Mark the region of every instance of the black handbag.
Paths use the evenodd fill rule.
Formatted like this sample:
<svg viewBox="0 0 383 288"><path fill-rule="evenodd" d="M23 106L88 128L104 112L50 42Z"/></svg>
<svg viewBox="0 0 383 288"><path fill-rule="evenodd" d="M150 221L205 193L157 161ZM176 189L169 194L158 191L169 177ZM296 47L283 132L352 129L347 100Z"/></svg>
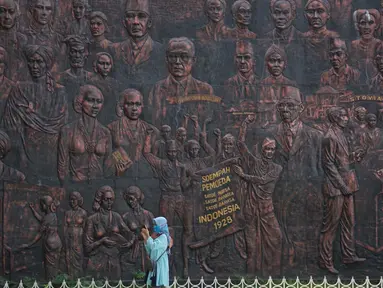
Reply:
<svg viewBox="0 0 383 288"><path fill-rule="evenodd" d="M146 284L149 276L149 274L152 270L153 272L153 274L151 278L150 277L151 282L151 286L155 286L156 286L157 278L156 274L157 266L156 268L158 260L168 251L169 247L167 247L165 251L158 257L156 261L151 261L152 264L150 268L147 269L145 277L145 282ZM154 285L153 284L154 282Z"/></svg>

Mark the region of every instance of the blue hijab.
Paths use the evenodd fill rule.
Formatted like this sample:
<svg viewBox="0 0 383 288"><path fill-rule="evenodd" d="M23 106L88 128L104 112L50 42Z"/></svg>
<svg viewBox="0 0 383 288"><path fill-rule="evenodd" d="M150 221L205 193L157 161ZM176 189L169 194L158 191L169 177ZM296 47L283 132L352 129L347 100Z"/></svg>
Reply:
<svg viewBox="0 0 383 288"><path fill-rule="evenodd" d="M153 228L153 231L156 233L161 234L165 234L167 238L168 242L168 247L170 244L170 235L167 223L167 219L163 217L158 217L153 220L155 224ZM170 254L170 250L169 248L169 252Z"/></svg>

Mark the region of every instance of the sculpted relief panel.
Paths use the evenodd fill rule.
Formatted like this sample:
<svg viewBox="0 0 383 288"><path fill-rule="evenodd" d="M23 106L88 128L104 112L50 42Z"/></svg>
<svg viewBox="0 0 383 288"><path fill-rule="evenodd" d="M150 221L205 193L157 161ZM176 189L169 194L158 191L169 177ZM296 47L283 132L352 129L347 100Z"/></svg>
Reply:
<svg viewBox="0 0 383 288"><path fill-rule="evenodd" d="M338 275L342 277L379 277L383 246L383 132L383 58L381 1L369 0L271 0L264 1L234 0L125 0L117 1L85 0L0 0L0 174L2 274L8 279L36 278L40 280L51 280L64 274L71 279L86 277L132 280L148 267L148 258L139 231L144 224L151 230L153 217L167 217L174 244L170 257L171 277L206 278L236 276L282 277Z"/></svg>

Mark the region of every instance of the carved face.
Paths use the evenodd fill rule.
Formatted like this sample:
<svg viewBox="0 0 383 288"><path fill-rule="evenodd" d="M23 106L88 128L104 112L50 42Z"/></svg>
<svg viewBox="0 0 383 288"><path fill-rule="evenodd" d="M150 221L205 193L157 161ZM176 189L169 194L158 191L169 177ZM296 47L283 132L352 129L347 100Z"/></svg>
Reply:
<svg viewBox="0 0 383 288"><path fill-rule="evenodd" d="M102 199L101 206L104 210L108 210L108 211L112 210L112 208L114 200L114 196L112 192L110 191L106 191L108 192L105 192Z"/></svg>
<svg viewBox="0 0 383 288"><path fill-rule="evenodd" d="M40 78L46 75L48 69L46 64L44 60L38 53L35 54L29 58L27 62L30 73L30 75L34 78Z"/></svg>
<svg viewBox="0 0 383 288"><path fill-rule="evenodd" d="M126 201L129 206L134 209L139 205L139 200L133 195L128 195Z"/></svg>
<svg viewBox="0 0 383 288"><path fill-rule="evenodd" d="M208 18L212 21L216 23L222 20L224 16L225 11L224 11L222 3L218 0L210 0L207 6L207 11L206 11Z"/></svg>
<svg viewBox="0 0 383 288"><path fill-rule="evenodd" d="M249 72L252 71L256 63L256 61L252 54L250 53L237 53L236 56L236 65L239 72L244 74Z"/></svg>
<svg viewBox="0 0 383 288"><path fill-rule="evenodd" d="M98 57L96 64L96 68L97 72L98 73L104 77L108 76L111 71L112 67L112 63L110 58L106 55L100 55L102 56Z"/></svg>
<svg viewBox="0 0 383 288"><path fill-rule="evenodd" d="M332 67L337 70L338 69L345 66L347 61L347 55L342 49L338 48L330 51L329 56Z"/></svg>
<svg viewBox="0 0 383 288"><path fill-rule="evenodd" d="M357 110L359 111L355 111L355 116L359 121L363 121L365 120L366 112L367 111L361 110Z"/></svg>
<svg viewBox="0 0 383 288"><path fill-rule="evenodd" d="M125 101L123 108L125 116L129 119L133 120L137 120L140 116L142 112L142 103L140 95L131 93L132 94L129 94Z"/></svg>
<svg viewBox="0 0 383 288"><path fill-rule="evenodd" d="M378 23L376 21L374 17L370 14L364 14L360 19L358 23L358 29L361 37L365 39L370 39L374 37L374 33L377 28Z"/></svg>
<svg viewBox="0 0 383 288"><path fill-rule="evenodd" d="M86 56L85 51L85 47L81 45L78 45L74 46L70 46L69 53L69 58L71 67L76 68L83 68L85 63Z"/></svg>
<svg viewBox="0 0 383 288"><path fill-rule="evenodd" d="M161 135L163 139L168 140L170 139L171 129L170 127L162 127L161 131Z"/></svg>
<svg viewBox="0 0 383 288"><path fill-rule="evenodd" d="M85 7L84 3L83 3L79 1L74 1L72 8L73 14L76 19L79 20L85 16Z"/></svg>
<svg viewBox="0 0 383 288"><path fill-rule="evenodd" d="M90 20L90 28L92 36L95 37L100 36L104 34L106 29L105 25L102 19L98 17L95 17Z"/></svg>
<svg viewBox="0 0 383 288"><path fill-rule="evenodd" d="M139 38L147 34L148 33L148 29L151 27L151 23L150 18L148 14L142 11L126 11L124 21L125 28L126 28L129 35L134 38Z"/></svg>
<svg viewBox="0 0 383 288"><path fill-rule="evenodd" d="M383 74L383 55L381 54L377 54L379 55L376 55L374 60L378 71L382 74Z"/></svg>
<svg viewBox="0 0 383 288"><path fill-rule="evenodd" d="M236 23L246 26L250 25L251 16L251 7L250 3L246 3L248 2L244 3L239 7L239 8L235 16Z"/></svg>
<svg viewBox="0 0 383 288"><path fill-rule="evenodd" d="M191 73L194 62L193 54L191 50L186 43L183 45L178 44L177 47L170 47L169 51L167 54L167 64L169 73L176 78L180 78L187 77Z"/></svg>
<svg viewBox="0 0 383 288"><path fill-rule="evenodd" d="M33 18L38 24L43 25L47 25L51 20L52 15L53 11L53 7L51 1L52 0L37 0L35 5L32 10L32 14Z"/></svg>
<svg viewBox="0 0 383 288"><path fill-rule="evenodd" d="M2 77L4 75L5 69L6 66L4 57L0 55L0 77Z"/></svg>
<svg viewBox="0 0 383 288"><path fill-rule="evenodd" d="M377 124L377 118L375 117L371 117L367 118L367 124L369 128L375 128Z"/></svg>
<svg viewBox="0 0 383 288"><path fill-rule="evenodd" d="M274 6L274 8L272 12L272 16L274 23L275 27L282 30L287 28L290 27L295 17L291 5L288 1L284 0L280 0L282 1L277 1Z"/></svg>
<svg viewBox="0 0 383 288"><path fill-rule="evenodd" d="M171 146L167 147L167 156L170 161L175 161L177 157L178 152L175 146L173 145L169 145Z"/></svg>
<svg viewBox="0 0 383 288"><path fill-rule="evenodd" d="M51 199L48 200L44 198L45 199L41 199L40 202L40 210L43 212L47 213L49 211L49 207L50 205L53 201L54 200L50 201L49 200Z"/></svg>
<svg viewBox="0 0 383 288"><path fill-rule="evenodd" d="M347 112L345 109L342 109L339 113L339 115L334 119L336 119L336 123L339 127L344 128L348 125L349 119Z"/></svg>
<svg viewBox="0 0 383 288"><path fill-rule="evenodd" d="M192 158L197 158L199 154L200 149L200 145L197 143L193 143L188 146L188 153L191 159Z"/></svg>
<svg viewBox="0 0 383 288"><path fill-rule="evenodd" d="M103 95L96 91L91 90L88 94L84 96L84 99L82 103L82 112L89 116L95 118L101 110L103 106Z"/></svg>
<svg viewBox="0 0 383 288"><path fill-rule="evenodd" d="M277 104L277 109L280 115L282 121L286 123L290 123L296 120L300 115L302 111L301 106L294 101L292 100L287 100Z"/></svg>
<svg viewBox="0 0 383 288"><path fill-rule="evenodd" d="M305 12L306 17L310 26L315 29L319 29L326 25L327 21L329 20L330 16L326 8L321 2L317 1L312 1L308 6Z"/></svg>
<svg viewBox="0 0 383 288"><path fill-rule="evenodd" d="M225 140L227 141L223 141L222 144L223 150L225 154L230 155L234 152L235 145L234 141L230 140Z"/></svg>
<svg viewBox="0 0 383 288"><path fill-rule="evenodd" d="M267 68L269 72L272 76L276 77L280 76L283 72L285 68L285 62L283 58L280 54L275 53L271 55L270 55L267 60Z"/></svg>
<svg viewBox="0 0 383 288"><path fill-rule="evenodd" d="M268 145L264 147L263 146L262 153L263 157L265 157L267 159L271 159L273 158L275 153L276 147L272 145Z"/></svg>
<svg viewBox="0 0 383 288"><path fill-rule="evenodd" d="M79 202L76 196L75 195L71 195L70 198L70 205L72 209L73 209L77 208L79 204L78 202Z"/></svg>
<svg viewBox="0 0 383 288"><path fill-rule="evenodd" d="M180 143L184 143L186 141L187 135L186 130L182 129L178 131L177 130L176 139L176 140L180 142Z"/></svg>
<svg viewBox="0 0 383 288"><path fill-rule="evenodd" d="M16 21L16 15L17 17L16 10L16 5L13 0L0 0L0 29L10 29L15 25Z"/></svg>

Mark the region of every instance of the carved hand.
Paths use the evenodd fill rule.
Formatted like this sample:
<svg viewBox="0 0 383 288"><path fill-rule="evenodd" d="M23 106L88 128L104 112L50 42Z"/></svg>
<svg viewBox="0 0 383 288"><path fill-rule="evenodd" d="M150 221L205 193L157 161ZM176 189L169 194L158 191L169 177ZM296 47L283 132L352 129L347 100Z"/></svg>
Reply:
<svg viewBox="0 0 383 288"><path fill-rule="evenodd" d="M250 124L254 122L255 120L255 114L252 114L248 115L244 121L246 124Z"/></svg>
<svg viewBox="0 0 383 288"><path fill-rule="evenodd" d="M213 133L216 137L220 137L221 135L221 130L219 128L215 128L217 129L214 129Z"/></svg>
<svg viewBox="0 0 383 288"><path fill-rule="evenodd" d="M243 177L244 173L243 169L239 166L237 165L233 165L233 169L236 174L241 177Z"/></svg>

